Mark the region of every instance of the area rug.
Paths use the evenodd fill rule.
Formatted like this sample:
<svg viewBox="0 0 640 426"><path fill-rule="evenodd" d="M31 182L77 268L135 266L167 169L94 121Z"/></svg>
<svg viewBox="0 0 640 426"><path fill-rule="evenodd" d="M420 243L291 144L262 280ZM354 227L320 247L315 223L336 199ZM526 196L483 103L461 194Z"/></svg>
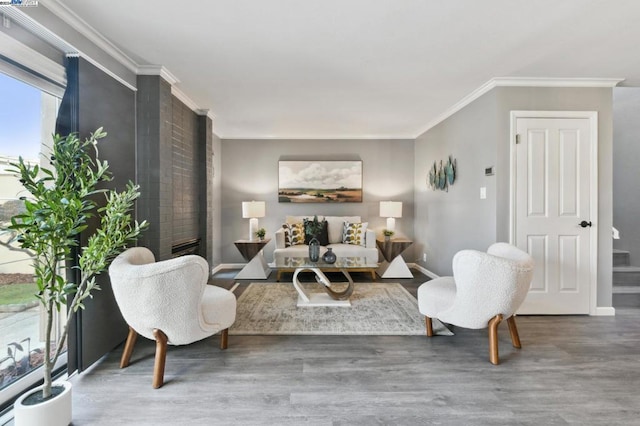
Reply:
<svg viewBox="0 0 640 426"><path fill-rule="evenodd" d="M398 283L355 283L355 289L350 299L352 307L297 307L298 294L291 283L251 283L237 300L236 321L229 331L233 335L425 335L424 317L419 313L417 300ZM454 335L435 318L433 322L434 334ZM317 283L304 283L306 292L323 292Z"/></svg>

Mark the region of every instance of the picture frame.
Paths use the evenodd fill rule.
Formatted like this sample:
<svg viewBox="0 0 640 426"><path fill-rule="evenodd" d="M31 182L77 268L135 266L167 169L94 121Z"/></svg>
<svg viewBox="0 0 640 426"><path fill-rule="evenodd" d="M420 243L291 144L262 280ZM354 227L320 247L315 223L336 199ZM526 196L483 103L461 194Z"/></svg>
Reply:
<svg viewBox="0 0 640 426"><path fill-rule="evenodd" d="M279 166L278 202L301 203L338 203L361 202L363 197L362 184L362 161L348 161L344 160L328 161L321 160L297 161L285 161L281 160Z"/></svg>

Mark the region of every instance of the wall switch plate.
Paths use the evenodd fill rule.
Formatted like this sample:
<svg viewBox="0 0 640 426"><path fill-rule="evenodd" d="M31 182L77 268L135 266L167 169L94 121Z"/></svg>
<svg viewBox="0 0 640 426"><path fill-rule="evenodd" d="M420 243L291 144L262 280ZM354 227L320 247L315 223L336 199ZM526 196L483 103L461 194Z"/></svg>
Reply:
<svg viewBox="0 0 640 426"><path fill-rule="evenodd" d="M426 262L427 258L427 254L425 253L423 253L423 262Z"/></svg>
<svg viewBox="0 0 640 426"><path fill-rule="evenodd" d="M481 187L480 190L480 199L485 199L487 198L486 191L486 187Z"/></svg>

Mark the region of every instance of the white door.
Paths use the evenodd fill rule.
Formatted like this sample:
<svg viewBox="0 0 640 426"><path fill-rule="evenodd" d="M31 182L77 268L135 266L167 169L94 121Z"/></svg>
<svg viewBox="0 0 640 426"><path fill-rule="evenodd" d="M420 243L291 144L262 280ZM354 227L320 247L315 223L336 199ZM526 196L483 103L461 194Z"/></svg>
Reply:
<svg viewBox="0 0 640 426"><path fill-rule="evenodd" d="M596 161L597 147L596 116L593 112L589 118L565 118L567 113L540 113L546 117L534 118L522 112L513 112L515 139L512 174L513 183L512 206L512 239L514 244L532 255L535 260L534 277L527 298L517 313L524 314L588 314L596 309L591 297L595 298L597 233L596 229L597 199L597 178Z"/></svg>

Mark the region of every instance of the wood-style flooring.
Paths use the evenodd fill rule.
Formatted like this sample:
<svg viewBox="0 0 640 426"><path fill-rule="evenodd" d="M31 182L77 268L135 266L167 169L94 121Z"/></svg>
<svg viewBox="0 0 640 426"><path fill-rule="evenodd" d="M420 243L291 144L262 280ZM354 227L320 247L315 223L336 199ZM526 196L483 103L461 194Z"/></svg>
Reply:
<svg viewBox="0 0 640 426"><path fill-rule="evenodd" d="M227 351L219 350L219 335L188 346L168 348L164 387L154 391L151 386L154 348L153 342L140 338L134 350L131 365L125 369L117 368L123 347L117 348L90 369L73 378L74 425L472 425L640 425L640 308L617 309L615 317L561 316L519 316L517 320L523 348L519 350L511 346L506 324L500 324L499 335L501 365L489 364L487 331L451 328L456 335L430 338L419 336L230 336ZM415 271L415 280L387 280L403 283L413 294L426 277ZM234 283L232 272L216 274L212 283L228 288Z"/></svg>

